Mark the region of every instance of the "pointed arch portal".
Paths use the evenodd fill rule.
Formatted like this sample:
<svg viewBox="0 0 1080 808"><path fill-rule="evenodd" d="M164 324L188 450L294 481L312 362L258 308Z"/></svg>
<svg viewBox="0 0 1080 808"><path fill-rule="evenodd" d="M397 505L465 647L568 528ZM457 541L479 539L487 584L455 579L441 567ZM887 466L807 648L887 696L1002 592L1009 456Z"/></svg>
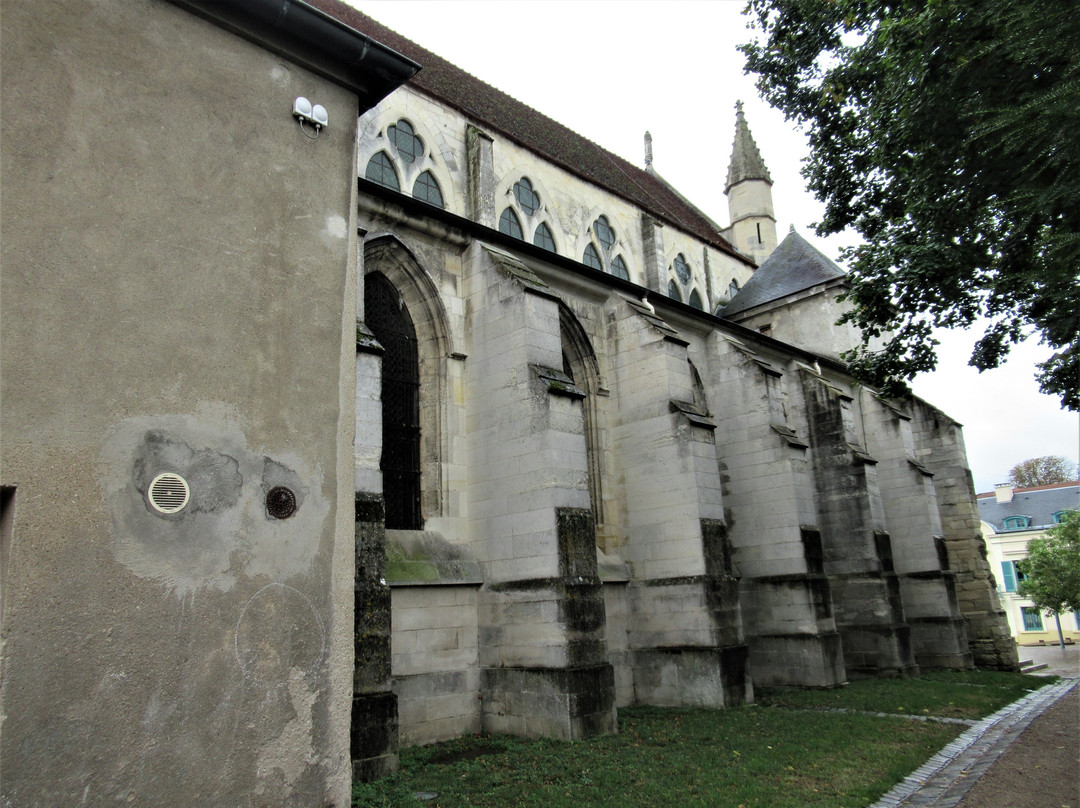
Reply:
<svg viewBox="0 0 1080 808"><path fill-rule="evenodd" d="M382 452L380 466L382 473L387 529L418 529L422 527L420 500L420 436L419 369L417 340L412 321L394 286L381 273L373 272L365 276L365 310L366 322L384 349L382 364Z"/></svg>

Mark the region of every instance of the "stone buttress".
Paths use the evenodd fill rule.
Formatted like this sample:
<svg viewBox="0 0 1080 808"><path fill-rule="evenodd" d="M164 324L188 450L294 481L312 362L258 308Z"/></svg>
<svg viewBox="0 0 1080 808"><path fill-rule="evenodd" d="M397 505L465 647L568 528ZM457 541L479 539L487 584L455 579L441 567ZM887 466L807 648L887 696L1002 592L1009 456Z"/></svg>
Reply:
<svg viewBox="0 0 1080 808"><path fill-rule="evenodd" d="M558 299L524 264L506 253L476 242L466 256L472 347L466 374L471 392L466 417L470 456L469 501L473 547L485 570L486 583L479 593L479 638L484 731L575 739L616 731L613 670L606 653L604 600L597 570L595 529L590 504L582 390L563 372Z"/></svg>
<svg viewBox="0 0 1080 808"><path fill-rule="evenodd" d="M937 409L916 398L912 407L912 428L915 440L917 461L933 473L946 553L955 576L955 586L960 612L966 623L966 631L975 666L982 668L1015 671L1020 670L1016 644L1011 636L986 557L986 546L983 540L971 472L968 466L961 425Z"/></svg>
<svg viewBox="0 0 1080 808"><path fill-rule="evenodd" d="M911 643L916 662L923 668L968 668L972 666L972 657L957 600L954 574L950 569L935 492L933 472L916 460L910 417L900 409L866 391L860 390L860 403L868 450L878 461L878 472L884 507L893 553L894 567L899 579L905 621L911 629Z"/></svg>
<svg viewBox="0 0 1080 808"><path fill-rule="evenodd" d="M622 556L634 572L628 587L628 634L636 702L645 704L731 706L752 700L752 686L747 671L747 649L742 637L737 588L723 513L713 422L687 356L687 342L643 304L627 300L616 308L613 325L618 346L614 370L617 391L612 442L624 485L625 535Z"/></svg>
<svg viewBox="0 0 1080 808"><path fill-rule="evenodd" d="M845 667L849 677L908 675L917 672L910 641L910 630L904 620L899 581L895 572L890 537L887 531L875 459L866 452L856 429L852 398L809 367L801 366L805 413L812 452L825 572L829 577L837 626L842 638Z"/></svg>
<svg viewBox="0 0 1080 808"><path fill-rule="evenodd" d="M829 580L825 574L822 541L814 500L813 471L808 456L808 438L794 429L789 421L787 379L782 362L770 361L737 339L716 334L709 339L710 398L725 403L717 414L717 437L724 463L724 503L740 585L745 629L755 684L765 685L828 687L842 683L846 677L840 636L836 629Z"/></svg>

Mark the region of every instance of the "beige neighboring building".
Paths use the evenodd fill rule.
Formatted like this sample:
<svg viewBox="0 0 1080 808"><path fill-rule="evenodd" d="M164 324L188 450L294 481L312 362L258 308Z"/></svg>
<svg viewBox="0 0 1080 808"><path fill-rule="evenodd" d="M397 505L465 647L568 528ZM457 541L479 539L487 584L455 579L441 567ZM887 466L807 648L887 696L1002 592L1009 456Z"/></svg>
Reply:
<svg viewBox="0 0 1080 808"><path fill-rule="evenodd" d="M1018 595L1016 591L1023 574L1017 570L1017 563L1027 557L1028 542L1045 535L1047 529L1062 520L1066 512L1080 510L1080 480L1066 483L1026 488L1015 488L1008 484L996 485L995 492L978 493L978 503L989 561L997 582L998 596L1006 613L1011 633L1019 645L1059 644L1057 620L1035 608L1031 601ZM1060 627L1066 643L1080 641L1080 612L1060 614Z"/></svg>
<svg viewBox="0 0 1080 808"><path fill-rule="evenodd" d="M485 732L578 739L616 731L618 709L634 704L736 706L753 702L755 685L835 687L855 677L907 676L925 668L1018 668L988 565L960 425L925 400L886 400L851 377L839 356L859 335L834 326L843 272L794 233L777 246L771 180L742 113L736 113L731 163L701 166L728 181L731 227L721 227L652 170L626 161L336 0L60 0L4 3L2 32L2 295L0 299L0 806L108 805L347 806L351 778L376 778L397 768L399 747Z"/></svg>

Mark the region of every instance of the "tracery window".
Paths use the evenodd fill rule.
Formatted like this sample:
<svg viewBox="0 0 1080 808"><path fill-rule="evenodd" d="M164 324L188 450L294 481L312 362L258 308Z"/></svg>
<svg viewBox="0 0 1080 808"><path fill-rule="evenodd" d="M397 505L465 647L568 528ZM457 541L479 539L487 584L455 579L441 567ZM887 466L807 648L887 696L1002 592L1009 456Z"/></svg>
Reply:
<svg viewBox="0 0 1080 808"><path fill-rule="evenodd" d="M397 175L392 163L385 151L379 151L369 161L365 173L365 178L378 184L396 191L400 191Z"/></svg>
<svg viewBox="0 0 1080 808"><path fill-rule="evenodd" d="M556 252L556 248L553 235L550 229L545 223L541 223L537 228L534 234L533 241L535 245L552 252Z"/></svg>
<svg viewBox="0 0 1080 808"><path fill-rule="evenodd" d="M498 228L500 232L511 236L520 240L524 240L524 236L522 226L517 216L511 208L507 207L501 214Z"/></svg>
<svg viewBox="0 0 1080 808"><path fill-rule="evenodd" d="M531 215L535 213L540 207L540 198L533 188L532 184L529 179L524 177L513 185L514 195L519 205L526 214Z"/></svg>
<svg viewBox="0 0 1080 808"><path fill-rule="evenodd" d="M415 134L415 130L408 121L401 119L395 124L387 128L387 136L394 145L400 157L407 163L411 163L424 154L423 141Z"/></svg>
<svg viewBox="0 0 1080 808"><path fill-rule="evenodd" d="M418 176L413 188L413 197L440 208L444 208L444 202L441 192L433 174L429 171L425 171Z"/></svg>
<svg viewBox="0 0 1080 808"><path fill-rule="evenodd" d="M593 230L598 240L599 240L605 251L609 251L615 242L615 234L606 217L602 215L594 222Z"/></svg>
<svg viewBox="0 0 1080 808"><path fill-rule="evenodd" d="M599 270L603 271L603 265L598 252L593 244L589 243L584 250L582 262L587 266Z"/></svg>
<svg viewBox="0 0 1080 808"><path fill-rule="evenodd" d="M700 294L697 290L691 287L693 280L692 268L683 253L678 253L672 261L669 270L668 296L681 302L685 300L690 305L700 310L705 308Z"/></svg>
<svg viewBox="0 0 1080 808"><path fill-rule="evenodd" d="M679 253L675 258L672 265L674 273L681 284L689 284L691 277L691 270L683 254Z"/></svg>
<svg viewBox="0 0 1080 808"><path fill-rule="evenodd" d="M600 215L594 222L591 228L591 233L595 240L590 239L583 251L582 263L592 268L607 272L622 279L629 280L630 276L629 269L624 258L620 255L613 255L617 239L616 233L606 216Z"/></svg>
<svg viewBox="0 0 1080 808"><path fill-rule="evenodd" d="M436 177L438 163L412 124L403 118L385 128L385 138L390 145L374 154L368 161L364 175L366 179L400 193L408 193L410 189L413 197L428 204L445 209L447 200L442 189L448 179L443 174L442 186ZM378 139L382 140L383 134L379 133Z"/></svg>

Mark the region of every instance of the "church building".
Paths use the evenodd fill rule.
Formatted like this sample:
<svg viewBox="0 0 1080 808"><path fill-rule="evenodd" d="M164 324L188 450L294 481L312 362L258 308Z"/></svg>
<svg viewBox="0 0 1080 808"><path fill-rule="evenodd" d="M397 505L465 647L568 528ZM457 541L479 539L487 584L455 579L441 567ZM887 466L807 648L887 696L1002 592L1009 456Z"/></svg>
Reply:
<svg viewBox="0 0 1080 808"><path fill-rule="evenodd" d="M483 732L579 739L617 731L618 708L629 705L733 707L753 702L756 686L834 687L857 677L905 676L933 668L1017 668L1017 658L990 574L960 425L927 401L887 399L852 379L840 357L860 336L842 325L844 272L795 230L777 239L772 178L739 107L726 186L729 225L719 225L655 172L648 133L643 167L631 164L337 0L62 0L5 7L3 85L2 499L0 803L53 805L125 799L144 804L347 805L349 780L393 772L399 748Z"/></svg>

